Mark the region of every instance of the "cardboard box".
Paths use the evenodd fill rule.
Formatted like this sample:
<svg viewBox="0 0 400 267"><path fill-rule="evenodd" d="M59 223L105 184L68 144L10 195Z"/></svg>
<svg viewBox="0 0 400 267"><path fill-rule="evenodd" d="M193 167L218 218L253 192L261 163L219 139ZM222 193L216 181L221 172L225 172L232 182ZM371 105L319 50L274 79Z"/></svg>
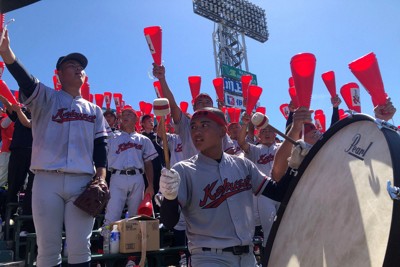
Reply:
<svg viewBox="0 0 400 267"><path fill-rule="evenodd" d="M141 221L146 225L147 238L147 242L146 251L150 251L159 250L160 246L160 242L159 221L151 217L142 215L126 219L120 220L113 223L112 225L117 224L120 232L120 253L127 253L140 252L142 248L142 240Z"/></svg>

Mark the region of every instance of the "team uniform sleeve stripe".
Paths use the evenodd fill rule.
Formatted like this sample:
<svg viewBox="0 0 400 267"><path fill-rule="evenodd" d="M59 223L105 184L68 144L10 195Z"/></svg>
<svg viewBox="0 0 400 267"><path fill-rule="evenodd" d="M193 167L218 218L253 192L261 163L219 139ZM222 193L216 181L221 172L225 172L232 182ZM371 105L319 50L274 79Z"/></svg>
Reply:
<svg viewBox="0 0 400 267"><path fill-rule="evenodd" d="M36 99L39 93L40 87L41 89L40 83L38 83L37 87L34 92L36 94L32 95L29 99L29 102L26 102L25 105L30 105L33 100L35 100L35 97Z"/></svg>
<svg viewBox="0 0 400 267"><path fill-rule="evenodd" d="M234 147L232 146L227 148L223 151L226 152L230 150L230 149L234 149Z"/></svg>
<svg viewBox="0 0 400 267"><path fill-rule="evenodd" d="M159 154L157 153L158 152L154 153L145 158L144 157L144 161L148 161L146 160L150 158L153 156Z"/></svg>
<svg viewBox="0 0 400 267"><path fill-rule="evenodd" d="M265 175L264 179L257 189L256 193L254 194L257 196L263 188L266 182L268 182L268 177L266 176Z"/></svg>

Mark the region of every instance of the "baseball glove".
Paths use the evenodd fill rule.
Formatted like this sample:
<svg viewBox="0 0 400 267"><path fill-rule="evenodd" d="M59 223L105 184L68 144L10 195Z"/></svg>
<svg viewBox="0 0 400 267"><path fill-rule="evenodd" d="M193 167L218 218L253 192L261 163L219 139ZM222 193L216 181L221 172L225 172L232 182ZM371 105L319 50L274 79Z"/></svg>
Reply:
<svg viewBox="0 0 400 267"><path fill-rule="evenodd" d="M87 185L85 189L77 198L74 202L74 205L81 209L90 215L94 217L101 213L107 204L110 197L108 187L104 180L97 178L93 178Z"/></svg>

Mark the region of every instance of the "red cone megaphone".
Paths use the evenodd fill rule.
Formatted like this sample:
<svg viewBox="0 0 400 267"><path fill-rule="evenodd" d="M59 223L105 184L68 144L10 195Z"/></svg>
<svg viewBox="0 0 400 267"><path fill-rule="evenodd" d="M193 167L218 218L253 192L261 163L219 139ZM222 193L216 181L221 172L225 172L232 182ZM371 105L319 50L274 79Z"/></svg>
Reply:
<svg viewBox="0 0 400 267"><path fill-rule="evenodd" d="M336 91L335 76L334 72L333 71L330 71L323 73L321 76L332 98L336 96L337 95Z"/></svg>
<svg viewBox="0 0 400 267"><path fill-rule="evenodd" d="M147 103L145 103L144 114L146 114L150 115L151 112L153 108L153 105L150 103L145 102Z"/></svg>
<svg viewBox="0 0 400 267"><path fill-rule="evenodd" d="M288 81L289 83L289 87L294 87L295 86L294 82L293 77L289 77Z"/></svg>
<svg viewBox="0 0 400 267"><path fill-rule="evenodd" d="M183 113L186 114L188 109L188 102L182 101L180 103L180 108Z"/></svg>
<svg viewBox="0 0 400 267"><path fill-rule="evenodd" d="M16 100L20 99L19 98L19 91L14 91L14 95ZM18 101L17 100L17 102L18 102Z"/></svg>
<svg viewBox="0 0 400 267"><path fill-rule="evenodd" d="M324 113L323 110L316 110L315 113L314 119L316 128L321 132L324 133L326 130L326 118Z"/></svg>
<svg viewBox="0 0 400 267"><path fill-rule="evenodd" d="M352 82L346 84L342 86L340 92L348 108L359 113L361 113L360 93L360 91L359 87L356 83Z"/></svg>
<svg viewBox="0 0 400 267"><path fill-rule="evenodd" d="M2 75L4 71L5 67L5 63L0 61L0 80L2 77Z"/></svg>
<svg viewBox="0 0 400 267"><path fill-rule="evenodd" d="M213 80L213 84L219 101L223 103L224 101L224 81L222 77L218 77Z"/></svg>
<svg viewBox="0 0 400 267"><path fill-rule="evenodd" d="M288 118L290 111L288 106L290 106L286 103L283 104L279 106L281 107L279 108L282 114L285 118L286 119Z"/></svg>
<svg viewBox="0 0 400 267"><path fill-rule="evenodd" d="M58 72L56 69L54 72L53 79L54 89L57 91L61 90L62 86L59 80L58 73Z"/></svg>
<svg viewBox="0 0 400 267"><path fill-rule="evenodd" d="M97 105L102 109L103 108L104 96L103 94L95 94L94 96L96 104Z"/></svg>
<svg viewBox="0 0 400 267"><path fill-rule="evenodd" d="M247 106L248 92L249 86L252 80L252 75L242 75L241 79L242 87L243 105L246 106Z"/></svg>
<svg viewBox="0 0 400 267"><path fill-rule="evenodd" d="M13 95L9 89L6 83L2 80L0 80L0 95L4 96L11 104L16 104L17 102Z"/></svg>
<svg viewBox="0 0 400 267"><path fill-rule="evenodd" d="M251 115L252 112L262 92L262 88L258 86L254 85L250 85L249 87L248 94L248 99L246 109L246 113L250 115Z"/></svg>
<svg viewBox="0 0 400 267"><path fill-rule="evenodd" d="M138 208L137 214L140 215L145 215L151 217L153 216L153 209L152 200L150 194L146 194L143 199Z"/></svg>
<svg viewBox="0 0 400 267"><path fill-rule="evenodd" d="M343 109L339 109L338 112L339 110L339 120L341 120L347 117L348 115L349 114L345 113Z"/></svg>
<svg viewBox="0 0 400 267"><path fill-rule="evenodd" d="M305 107L310 108L311 97L312 93L314 76L316 63L316 59L314 55L310 53L301 53L292 57L290 64L291 68L292 75L294 82L297 94L297 98L300 106L304 106Z"/></svg>
<svg viewBox="0 0 400 267"><path fill-rule="evenodd" d="M87 99L85 100L90 101L89 97L90 93L90 86L88 82L86 81L82 84L81 89L81 94L82 98Z"/></svg>
<svg viewBox="0 0 400 267"><path fill-rule="evenodd" d="M189 76L188 79L189 84L191 92L192 98L193 101L200 93L201 80L201 76Z"/></svg>
<svg viewBox="0 0 400 267"><path fill-rule="evenodd" d="M372 52L348 64L351 71L356 77L364 87L371 96L374 104L379 105L385 105L387 96L385 92L383 83L377 60L375 54Z"/></svg>
<svg viewBox="0 0 400 267"><path fill-rule="evenodd" d="M163 98L163 96L160 82L159 81L155 81L153 84L157 97L158 98Z"/></svg>
<svg viewBox="0 0 400 267"><path fill-rule="evenodd" d="M227 111L229 115L230 123L238 123L239 121L241 109L239 108L229 107L228 106Z"/></svg>
<svg viewBox="0 0 400 267"><path fill-rule="evenodd" d="M260 106L256 108L256 112L259 112L265 115L266 113L266 107L265 107Z"/></svg>
<svg viewBox="0 0 400 267"><path fill-rule="evenodd" d="M121 113L122 96L122 94L120 93L114 93L113 96L116 109L117 114Z"/></svg>
<svg viewBox="0 0 400 267"><path fill-rule="evenodd" d="M291 98L292 103L294 107L294 108L298 108L299 107L299 103L297 95L296 88L294 87L290 87L288 91L289 91L289 94Z"/></svg>
<svg viewBox="0 0 400 267"><path fill-rule="evenodd" d="M111 106L111 102L112 94L111 92L104 92L104 98L106 105L106 109L109 110Z"/></svg>
<svg viewBox="0 0 400 267"><path fill-rule="evenodd" d="M162 62L162 30L160 26L150 26L152 27L148 27L144 28L144 34L149 48L154 61L158 66L161 66Z"/></svg>

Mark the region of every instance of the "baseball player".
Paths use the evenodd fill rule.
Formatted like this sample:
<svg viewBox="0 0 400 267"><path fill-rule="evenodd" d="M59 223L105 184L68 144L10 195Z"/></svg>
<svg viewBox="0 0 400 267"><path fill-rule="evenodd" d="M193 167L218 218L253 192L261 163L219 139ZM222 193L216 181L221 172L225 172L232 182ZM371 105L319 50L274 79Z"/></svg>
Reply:
<svg viewBox="0 0 400 267"><path fill-rule="evenodd" d="M264 174L248 159L230 155L224 152L222 148L222 140L226 134L226 123L224 115L218 108L204 108L196 111L191 118L190 131L193 143L200 152L191 158L180 162L174 165L171 170L163 169L160 181L160 191L165 197L161 207L161 221L168 227L172 228L179 219L179 204L186 219L187 228L188 244L191 255L192 266L196 267L223 266L235 267L242 266L255 266L256 262L253 252L252 238L254 233L253 196L262 194L278 201L282 200L291 178L283 177L278 183Z"/></svg>
<svg viewBox="0 0 400 267"><path fill-rule="evenodd" d="M152 160L158 156L153 144L149 138L135 131L135 126L137 118L136 113L131 106L127 105L122 109L121 121L123 129L108 140L108 167L111 172L110 187L110 199L107 206L106 211L104 224L107 225L120 219L122 214L123 208L127 203L129 215L133 216L137 214L138 206L143 199L144 193L150 193L151 197L154 195L153 182L153 167ZM143 175L145 172L148 184L145 192L145 187Z"/></svg>
<svg viewBox="0 0 400 267"><path fill-rule="evenodd" d="M94 222L94 218L74 205L74 201L83 191L87 183L94 177L104 179L106 174L107 154L107 134L106 123L100 107L82 98L80 94L80 89L86 77L85 71L88 61L86 57L79 53L73 53L59 58L56 65L62 88L59 92L46 86L27 72L16 57L11 48L7 30L0 46L0 54L8 69L19 84L21 94L32 113L32 129L33 137L31 169L36 173L32 191L32 204L33 218L36 230L38 250L37 267L61 266L61 248L63 223L65 227L66 239L68 246L68 266L89 267L91 258L90 247L90 238Z"/></svg>
<svg viewBox="0 0 400 267"><path fill-rule="evenodd" d="M194 155L198 153L198 151L192 141L190 135L190 118L183 113L180 108L177 104L173 95L167 83L165 76L165 66L158 66L153 62L153 75L160 80L161 87L163 94L169 101L171 112L172 119L175 124L175 133L179 135L181 139L183 147L183 154L185 159L187 159ZM195 111L204 107L213 107L213 102L211 98L208 94L200 93L193 101L193 110ZM223 148L225 152L232 154L234 153L234 144L227 134L223 140Z"/></svg>

